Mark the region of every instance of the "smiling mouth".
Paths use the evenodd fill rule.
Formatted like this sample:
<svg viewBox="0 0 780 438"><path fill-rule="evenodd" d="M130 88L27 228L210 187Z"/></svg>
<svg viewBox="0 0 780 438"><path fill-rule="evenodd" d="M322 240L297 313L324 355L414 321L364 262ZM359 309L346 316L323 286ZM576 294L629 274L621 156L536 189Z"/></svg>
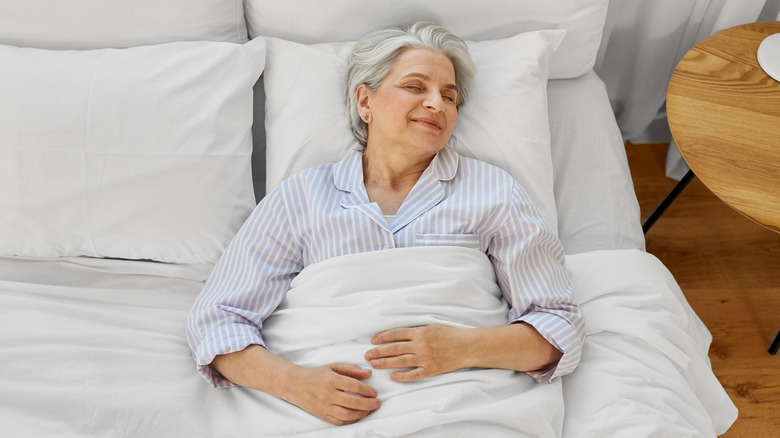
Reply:
<svg viewBox="0 0 780 438"><path fill-rule="evenodd" d="M434 120L430 119L422 118L418 119L413 119L414 122L435 130L441 130L442 128L440 124Z"/></svg>

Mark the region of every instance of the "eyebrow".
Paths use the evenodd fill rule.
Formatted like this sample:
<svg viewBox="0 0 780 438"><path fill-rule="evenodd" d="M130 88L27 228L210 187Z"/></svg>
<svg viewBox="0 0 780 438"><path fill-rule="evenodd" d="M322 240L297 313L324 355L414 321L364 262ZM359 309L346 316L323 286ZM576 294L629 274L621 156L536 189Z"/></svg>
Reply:
<svg viewBox="0 0 780 438"><path fill-rule="evenodd" d="M429 76L423 73L416 72L412 72L402 76L402 79L410 77L416 77L425 80L430 80ZM456 91L457 91L457 86L454 84L445 84L444 87L446 89L450 89Z"/></svg>

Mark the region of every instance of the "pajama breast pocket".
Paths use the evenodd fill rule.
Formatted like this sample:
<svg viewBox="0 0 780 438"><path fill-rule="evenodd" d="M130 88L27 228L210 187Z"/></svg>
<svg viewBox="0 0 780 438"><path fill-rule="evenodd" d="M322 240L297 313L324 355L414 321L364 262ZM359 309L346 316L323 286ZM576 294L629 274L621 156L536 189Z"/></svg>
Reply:
<svg viewBox="0 0 780 438"><path fill-rule="evenodd" d="M480 243L480 236L477 234L417 234L415 240L416 246L456 246L469 248L478 250L482 250Z"/></svg>

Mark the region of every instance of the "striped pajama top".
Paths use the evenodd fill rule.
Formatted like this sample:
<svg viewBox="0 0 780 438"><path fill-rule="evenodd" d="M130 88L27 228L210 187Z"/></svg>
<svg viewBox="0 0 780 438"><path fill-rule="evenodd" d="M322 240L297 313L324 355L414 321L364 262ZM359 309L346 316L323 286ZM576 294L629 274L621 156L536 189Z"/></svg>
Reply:
<svg viewBox="0 0 780 438"><path fill-rule="evenodd" d="M388 223L377 204L369 201L363 181L362 150L351 151L342 161L308 169L282 182L265 196L229 244L194 305L187 322L187 336L199 373L214 387L234 385L209 366L214 356L239 351L252 344L265 345L262 338L262 322L283 300L292 280L305 266L342 255L393 248L427 245L454 245L471 247L485 252L493 264L500 289L510 308L507 322L523 321L530 324L563 353L561 360L550 369L529 373L537 381L546 382L571 372L579 362L584 333L583 315L573 299L572 286L565 270L563 248L523 189L509 174L494 166L461 156L446 147L437 154L404 201L394 218Z"/></svg>

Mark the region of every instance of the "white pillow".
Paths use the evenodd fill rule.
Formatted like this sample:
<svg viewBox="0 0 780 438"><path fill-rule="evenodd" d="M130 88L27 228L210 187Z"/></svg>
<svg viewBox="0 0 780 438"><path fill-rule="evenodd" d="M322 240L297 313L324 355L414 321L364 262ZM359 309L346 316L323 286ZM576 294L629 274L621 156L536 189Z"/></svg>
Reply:
<svg viewBox="0 0 780 438"><path fill-rule="evenodd" d="M423 2L416 0L345 0L333 1L311 0L245 0L245 11L250 38L261 35L307 44L353 41L372 30L390 25L407 25L420 20L435 21L466 40L479 41L506 38L523 32L547 29L565 29L568 35L550 60L550 79L578 77L591 69L595 62L607 13L608 0L430 0Z"/></svg>
<svg viewBox="0 0 780 438"><path fill-rule="evenodd" d="M91 0L1 0L0 5L0 44L51 49L84 49L115 48L183 41L219 41L243 43L247 41L247 32L243 9L243 0L143 0L121 1Z"/></svg>
<svg viewBox="0 0 780 438"><path fill-rule="evenodd" d="M557 232L546 93L548 58L563 38L565 30L551 30L523 33L507 39L467 43L478 69L468 101L460 110L458 123L453 133L453 148L464 155L478 158L503 168L521 183L536 204L550 227ZM332 43L305 45L274 38L266 38L268 46L264 84L266 96L267 190L271 189L283 179L305 168L341 159L347 151L359 146L349 130L342 97L346 62L353 43Z"/></svg>
<svg viewBox="0 0 780 438"><path fill-rule="evenodd" d="M250 170L253 85L264 69L265 40L259 39L247 43L185 42L132 48L83 51L58 51L0 46L0 166L0 254L40 257L77 256L110 257L184 263L214 263L254 206Z"/></svg>

